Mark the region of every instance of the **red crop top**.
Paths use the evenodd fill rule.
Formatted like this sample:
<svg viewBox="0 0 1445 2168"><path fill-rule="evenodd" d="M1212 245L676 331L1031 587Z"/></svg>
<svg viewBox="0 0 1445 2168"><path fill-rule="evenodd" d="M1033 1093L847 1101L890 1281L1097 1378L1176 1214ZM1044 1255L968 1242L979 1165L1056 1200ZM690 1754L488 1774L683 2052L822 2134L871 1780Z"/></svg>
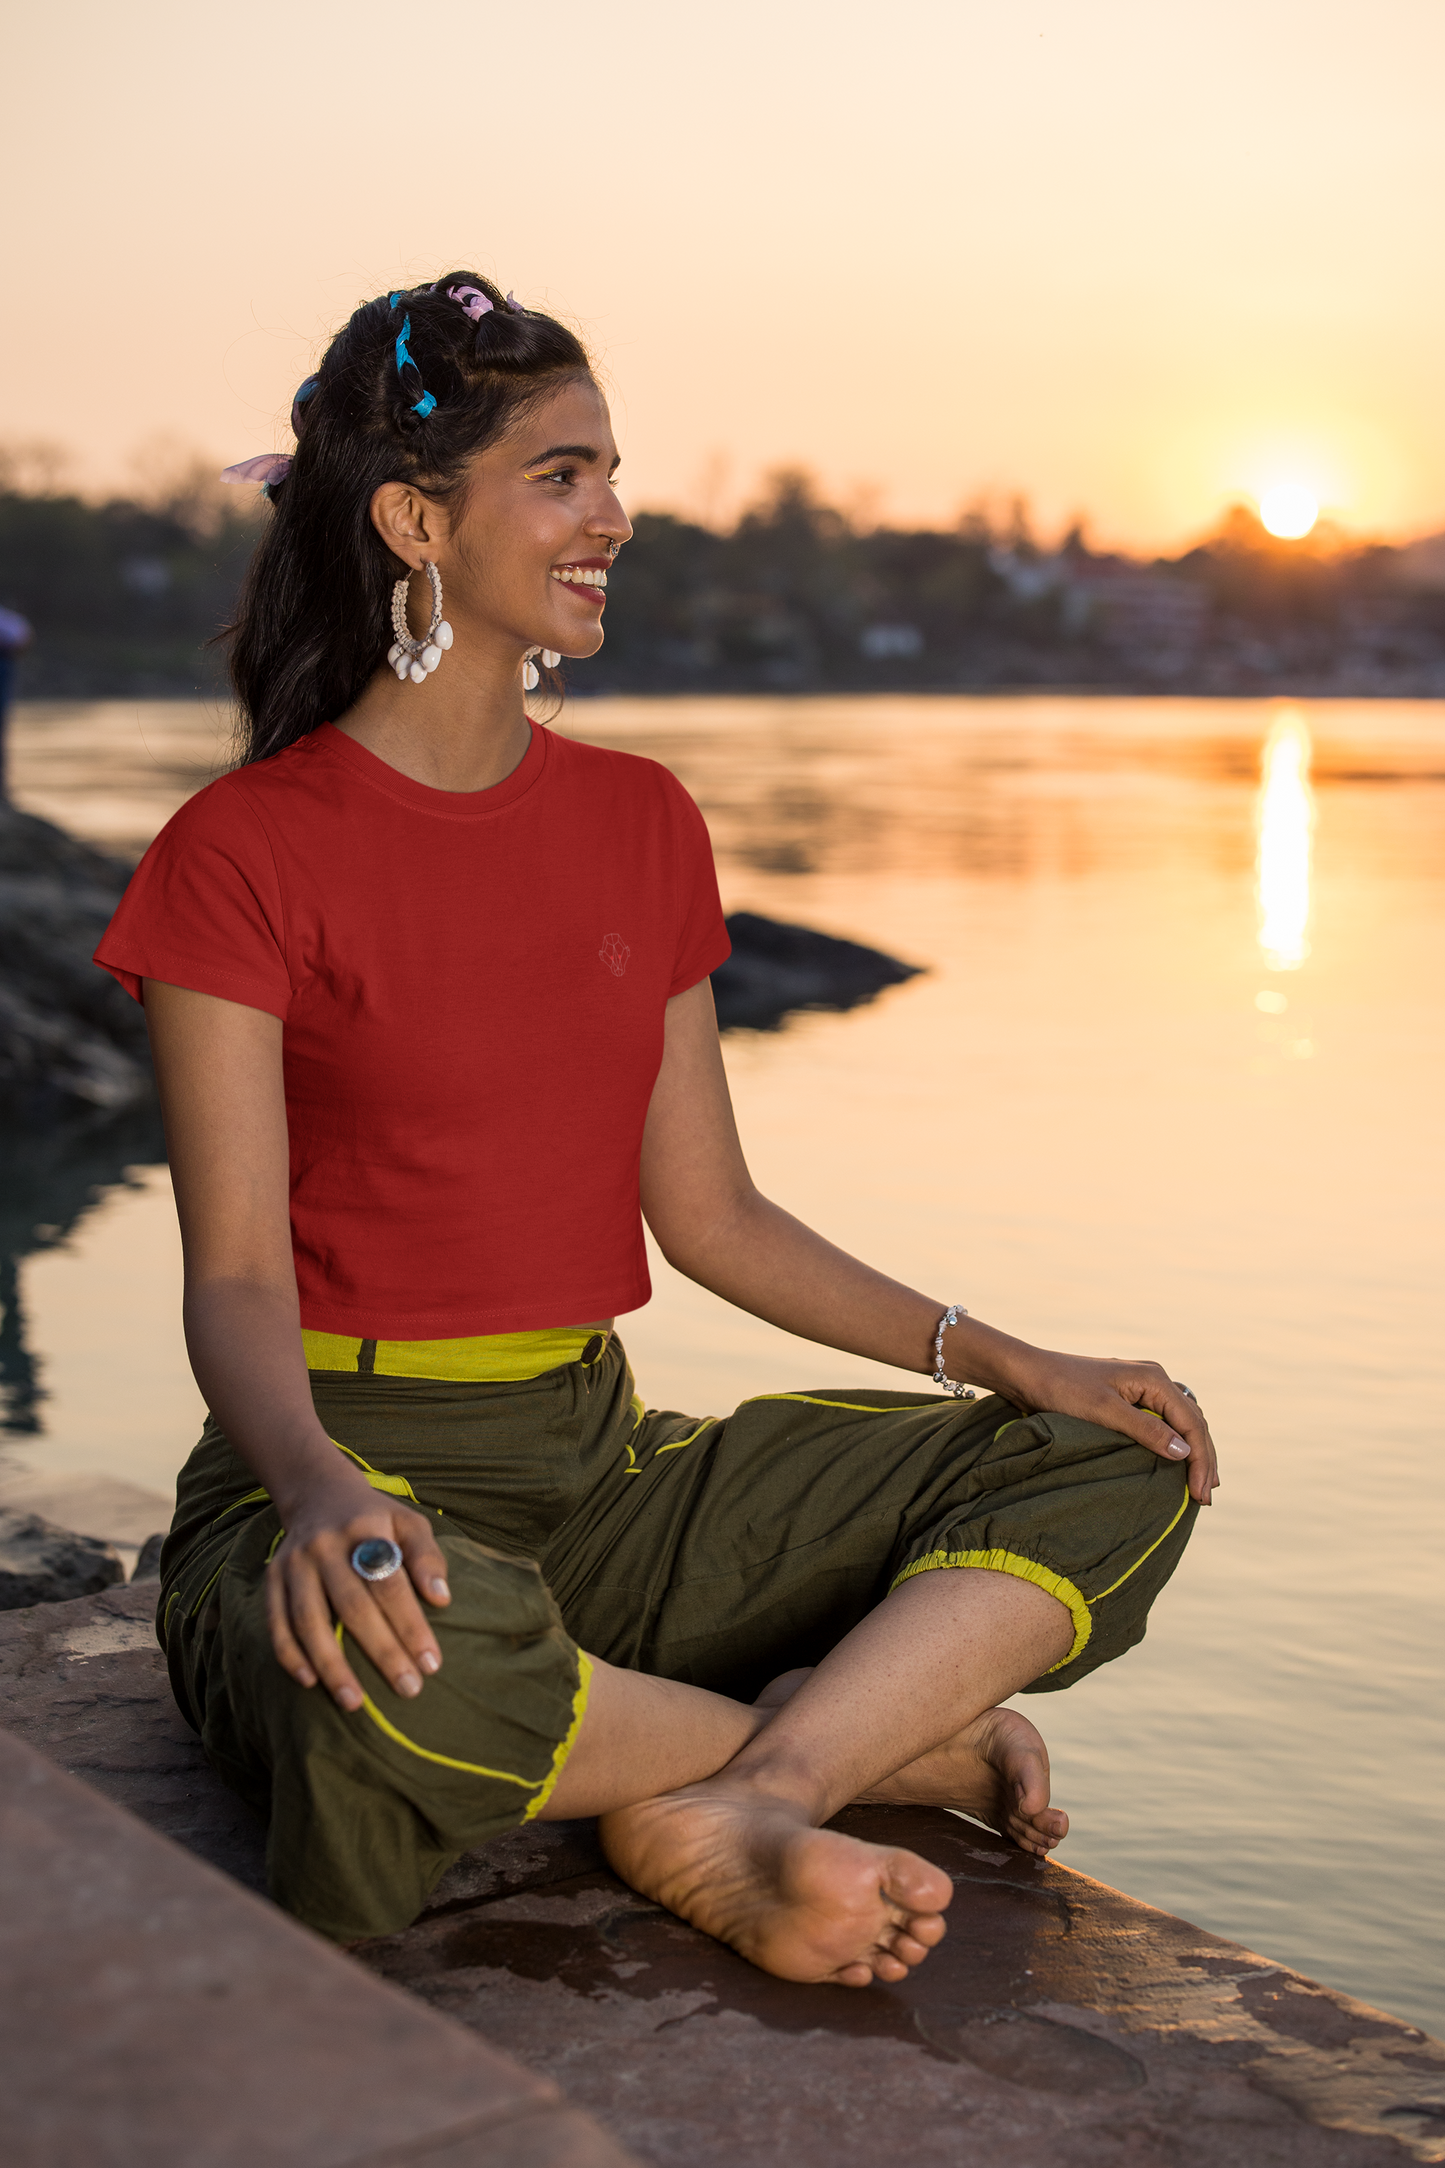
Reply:
<svg viewBox="0 0 1445 2168"><path fill-rule="evenodd" d="M281 1018L291 1161L291 1223L303 1327L369 1338L447 1338L585 1322L638 1308L650 1295L638 1195L641 1132L661 1058L665 1002L707 976L729 954L706 825L685 789L655 761L582 745L534 725L529 749L512 775L489 790L452 795L409 780L328 724L273 758L226 775L176 813L141 861L95 957L138 999L145 976L264 1010Z"/></svg>

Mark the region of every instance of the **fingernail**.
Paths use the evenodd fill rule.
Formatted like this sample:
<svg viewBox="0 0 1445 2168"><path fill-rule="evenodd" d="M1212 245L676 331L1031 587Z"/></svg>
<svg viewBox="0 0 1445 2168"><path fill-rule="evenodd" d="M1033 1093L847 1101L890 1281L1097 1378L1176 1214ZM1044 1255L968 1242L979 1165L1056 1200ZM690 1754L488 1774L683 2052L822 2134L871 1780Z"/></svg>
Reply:
<svg viewBox="0 0 1445 2168"><path fill-rule="evenodd" d="M449 1600L450 1592L447 1582L443 1579L438 1577L433 1579L430 1584L430 1589L433 1596L443 1601Z"/></svg>
<svg viewBox="0 0 1445 2168"><path fill-rule="evenodd" d="M352 1714L362 1706L362 1697L360 1691L354 1687L343 1687L337 1691L335 1699L344 1710Z"/></svg>
<svg viewBox="0 0 1445 2168"><path fill-rule="evenodd" d="M440 1659L438 1655L429 1650L423 1652L418 1659L420 1669L429 1675L434 1674L440 1668Z"/></svg>
<svg viewBox="0 0 1445 2168"><path fill-rule="evenodd" d="M316 1679L315 1673L308 1667L303 1666L296 1672L295 1676L298 1683L307 1688L314 1686Z"/></svg>
<svg viewBox="0 0 1445 2168"><path fill-rule="evenodd" d="M393 1683L396 1691L409 1698L413 1698L421 1692L421 1682L414 1672L405 1671L397 1675Z"/></svg>
<svg viewBox="0 0 1445 2168"><path fill-rule="evenodd" d="M1172 1456L1180 1458L1187 1458L1190 1450L1188 1443L1177 1437L1173 1437L1170 1442L1167 1449Z"/></svg>

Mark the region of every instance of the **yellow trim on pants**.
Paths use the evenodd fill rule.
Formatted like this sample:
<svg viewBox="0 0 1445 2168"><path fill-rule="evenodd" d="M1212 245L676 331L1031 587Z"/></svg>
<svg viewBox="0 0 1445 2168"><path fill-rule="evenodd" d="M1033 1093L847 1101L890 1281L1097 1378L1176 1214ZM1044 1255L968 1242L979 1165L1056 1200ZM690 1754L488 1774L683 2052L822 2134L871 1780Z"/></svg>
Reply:
<svg viewBox="0 0 1445 2168"><path fill-rule="evenodd" d="M1069 1652L1049 1669L1049 1674L1066 1667L1083 1651L1093 1631L1090 1605L1073 1582L1043 1566L1002 1549L986 1551L929 1553L902 1570L892 1585L893 1589L920 1572L951 1568L971 1568L1006 1572L1040 1587L1064 1604L1073 1619L1075 1637ZM1116 1591L1141 1567L1177 1525L1191 1502L1186 1478L1180 1505L1162 1532L1115 1582L1093 1598L1095 1605Z"/></svg>
<svg viewBox="0 0 1445 2168"><path fill-rule="evenodd" d="M438 1340L378 1340L371 1344L358 1337L303 1330L303 1345L308 1371L359 1373L363 1349L370 1344L375 1350L369 1374L438 1381L525 1382L580 1359L589 1342L600 1337L605 1344L610 1335L591 1328L571 1327Z"/></svg>
<svg viewBox="0 0 1445 2168"><path fill-rule="evenodd" d="M1185 1476L1184 1495L1178 1509L1160 1535L1119 1579L1108 1588L1100 1592L1093 1601L1098 1602L1116 1591L1148 1558L1173 1530L1191 1502L1187 1479Z"/></svg>
<svg viewBox="0 0 1445 2168"><path fill-rule="evenodd" d="M574 1745L586 1712L594 1666L586 1654L578 1649L579 1679L572 1706L572 1720L568 1730L555 1752L552 1768L536 1797L530 1802L524 1816L524 1822L533 1820L540 1814L550 1798Z"/></svg>
<svg viewBox="0 0 1445 2168"><path fill-rule="evenodd" d="M1066 1656L1049 1669L1058 1670L1074 1660L1086 1646L1092 1631L1092 1621L1087 1601L1073 1582L1041 1565L1002 1549L962 1552L933 1551L905 1568L892 1585L894 1589L918 1573L941 1569L972 1568L1003 1572L1039 1586L1068 1608L1074 1624L1074 1641Z"/></svg>
<svg viewBox="0 0 1445 2168"><path fill-rule="evenodd" d="M393 1496L404 1497L420 1508L421 1504L407 1479L398 1475L389 1475L373 1468L357 1452L332 1438L330 1442L362 1471L371 1487ZM235 1500L216 1517L216 1523L243 1506L270 1502L270 1492L264 1487L259 1487Z"/></svg>
<svg viewBox="0 0 1445 2168"><path fill-rule="evenodd" d="M572 1702L572 1718L567 1732L557 1746L548 1776L532 1781L516 1774L474 1764L424 1747L405 1735L380 1709L369 1694L362 1692L362 1708L386 1737L418 1757L443 1766L485 1778L510 1783L537 1794L525 1811L524 1820L534 1819L550 1797L578 1735L586 1709L593 1666L586 1654L578 1649L579 1678ZM344 1655L344 1624L337 1620L334 1636Z"/></svg>

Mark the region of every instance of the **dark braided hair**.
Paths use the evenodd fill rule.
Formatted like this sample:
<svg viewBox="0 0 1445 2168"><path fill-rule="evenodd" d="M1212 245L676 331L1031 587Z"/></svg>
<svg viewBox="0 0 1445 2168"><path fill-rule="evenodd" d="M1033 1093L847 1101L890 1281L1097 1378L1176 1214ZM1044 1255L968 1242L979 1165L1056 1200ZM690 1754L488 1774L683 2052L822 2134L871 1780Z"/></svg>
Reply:
<svg viewBox="0 0 1445 2168"><path fill-rule="evenodd" d="M372 494L389 479L414 484L445 504L459 494L471 461L567 379L590 374L589 356L576 336L557 320L506 301L497 287L476 272L457 271L427 287L373 300L360 307L334 339L292 415L299 425L296 456L286 478L269 486L273 512L251 561L228 637L232 680L240 706L239 751L242 763L267 758L352 707L381 663L390 643L389 590L408 569L386 546L369 517ZM472 288L494 304L476 320L446 289ZM405 360L399 366L398 339L409 318Z"/></svg>

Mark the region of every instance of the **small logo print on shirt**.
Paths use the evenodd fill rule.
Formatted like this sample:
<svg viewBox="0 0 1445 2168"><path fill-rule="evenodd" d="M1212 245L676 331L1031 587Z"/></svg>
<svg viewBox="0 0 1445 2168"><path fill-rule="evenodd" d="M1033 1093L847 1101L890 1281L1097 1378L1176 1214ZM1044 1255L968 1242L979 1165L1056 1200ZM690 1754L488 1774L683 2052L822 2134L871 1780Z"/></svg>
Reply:
<svg viewBox="0 0 1445 2168"><path fill-rule="evenodd" d="M616 933L608 933L598 955L616 977L624 975L631 952L630 948Z"/></svg>

